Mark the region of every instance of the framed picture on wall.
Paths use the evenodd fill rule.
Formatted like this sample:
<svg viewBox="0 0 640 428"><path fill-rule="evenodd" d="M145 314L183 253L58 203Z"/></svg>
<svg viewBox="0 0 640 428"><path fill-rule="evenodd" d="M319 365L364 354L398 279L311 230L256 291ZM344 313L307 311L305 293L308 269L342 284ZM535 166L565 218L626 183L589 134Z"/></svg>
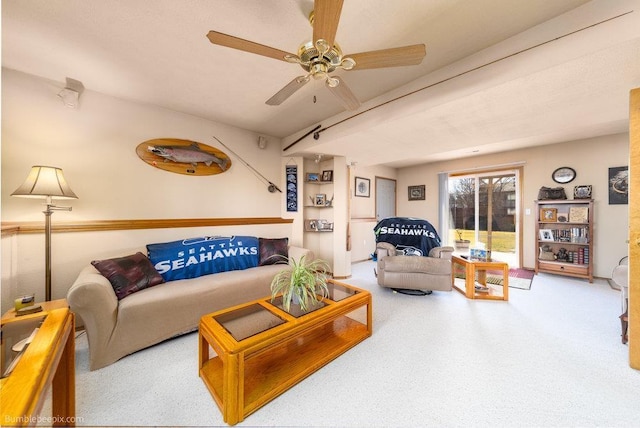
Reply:
<svg viewBox="0 0 640 428"><path fill-rule="evenodd" d="M424 185L416 185L414 186L408 186L408 199L409 201L420 200L425 200L425 190L426 186Z"/></svg>
<svg viewBox="0 0 640 428"><path fill-rule="evenodd" d="M362 197L370 197L370 179L359 177L355 177L355 196Z"/></svg>
<svg viewBox="0 0 640 428"><path fill-rule="evenodd" d="M628 204L628 179L629 173L628 166L623 166L621 167L615 167L609 168L609 184L608 188L609 192L609 204Z"/></svg>

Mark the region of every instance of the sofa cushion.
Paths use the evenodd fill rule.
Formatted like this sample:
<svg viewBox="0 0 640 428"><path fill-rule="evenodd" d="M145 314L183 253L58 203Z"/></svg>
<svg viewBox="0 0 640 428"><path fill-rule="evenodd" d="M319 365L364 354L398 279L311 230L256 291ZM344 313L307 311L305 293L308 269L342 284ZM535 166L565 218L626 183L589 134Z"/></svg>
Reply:
<svg viewBox="0 0 640 428"><path fill-rule="evenodd" d="M102 260L94 260L91 263L102 275L108 279L111 284L118 299L119 300L138 291L163 283L164 281L162 277L156 270L150 260L140 252L135 254L117 258Z"/></svg>
<svg viewBox="0 0 640 428"><path fill-rule="evenodd" d="M251 236L233 236L229 237L213 236L207 236L163 243L147 244L148 257L166 282L181 279L195 278L204 275L235 270L244 270L258 265L258 238Z"/></svg>
<svg viewBox="0 0 640 428"><path fill-rule="evenodd" d="M288 264L288 238L273 239L265 238L259 238L259 266L278 264Z"/></svg>

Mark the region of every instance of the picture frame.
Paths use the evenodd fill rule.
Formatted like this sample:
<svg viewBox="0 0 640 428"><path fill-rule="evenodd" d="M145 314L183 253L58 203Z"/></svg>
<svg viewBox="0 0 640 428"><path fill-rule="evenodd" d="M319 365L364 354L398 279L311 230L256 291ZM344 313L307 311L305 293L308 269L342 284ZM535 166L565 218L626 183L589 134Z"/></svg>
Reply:
<svg viewBox="0 0 640 428"><path fill-rule="evenodd" d="M332 182L333 180L333 170L326 170L322 172L321 181L324 182Z"/></svg>
<svg viewBox="0 0 640 428"><path fill-rule="evenodd" d="M365 178L361 177L355 177L355 197L370 197L370 179Z"/></svg>
<svg viewBox="0 0 640 428"><path fill-rule="evenodd" d="M416 185L412 186L408 186L408 199L409 201L420 200L425 200L426 186L424 185Z"/></svg>
<svg viewBox="0 0 640 428"><path fill-rule="evenodd" d="M574 187L574 199L591 199L592 195L592 186L590 185L579 185Z"/></svg>
<svg viewBox="0 0 640 428"><path fill-rule="evenodd" d="M546 207L540 209L540 221L543 222L557 222L557 208L546 208Z"/></svg>
<svg viewBox="0 0 640 428"><path fill-rule="evenodd" d="M570 207L569 212L569 222L574 223L588 223L588 207Z"/></svg>
<svg viewBox="0 0 640 428"><path fill-rule="evenodd" d="M554 241L553 233L551 229L540 229L539 232L539 240L545 242L550 242Z"/></svg>
<svg viewBox="0 0 640 428"><path fill-rule="evenodd" d="M320 175L317 173L306 173L305 180L305 181L310 182L319 182L320 180Z"/></svg>
<svg viewBox="0 0 640 428"><path fill-rule="evenodd" d="M326 204L326 194L317 194L315 195L314 204L316 206L325 206Z"/></svg>
<svg viewBox="0 0 640 428"><path fill-rule="evenodd" d="M628 166L623 166L619 167L613 167L609 168L608 177L608 182L609 204L628 204L629 178L629 170Z"/></svg>
<svg viewBox="0 0 640 428"><path fill-rule="evenodd" d="M309 219L305 220L305 231L316 231L318 230L317 221L319 220L313 219Z"/></svg>

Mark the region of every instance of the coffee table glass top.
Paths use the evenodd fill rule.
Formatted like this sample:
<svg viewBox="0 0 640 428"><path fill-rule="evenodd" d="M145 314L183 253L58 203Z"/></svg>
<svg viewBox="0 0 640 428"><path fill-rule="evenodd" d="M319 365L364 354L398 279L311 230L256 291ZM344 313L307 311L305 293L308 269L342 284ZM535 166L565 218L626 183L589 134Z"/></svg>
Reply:
<svg viewBox="0 0 640 428"><path fill-rule="evenodd" d="M252 305L218 315L213 317L217 322L227 330L236 341L240 341L285 323L285 321L259 304L252 304Z"/></svg>

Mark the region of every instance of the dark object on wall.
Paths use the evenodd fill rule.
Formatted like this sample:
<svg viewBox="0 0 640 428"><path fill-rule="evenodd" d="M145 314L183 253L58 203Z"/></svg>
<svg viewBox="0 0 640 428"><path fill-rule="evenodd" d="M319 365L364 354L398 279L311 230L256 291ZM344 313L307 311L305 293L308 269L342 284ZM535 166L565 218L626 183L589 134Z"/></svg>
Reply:
<svg viewBox="0 0 640 428"><path fill-rule="evenodd" d="M565 184L571 182L576 176L576 172L573 168L567 167L560 167L555 170L552 174L552 179L556 182L561 184Z"/></svg>
<svg viewBox="0 0 640 428"><path fill-rule="evenodd" d="M542 186L540 189L538 195L538 200L566 200L567 198L564 188L562 187L551 188Z"/></svg>
<svg viewBox="0 0 640 428"><path fill-rule="evenodd" d="M297 165L286 165L285 169L286 175L286 196L287 212L298 212L298 198L297 175Z"/></svg>
<svg viewBox="0 0 640 428"><path fill-rule="evenodd" d="M408 186L408 199L409 201L416 200L425 200L426 186L424 185L418 185L414 186Z"/></svg>
<svg viewBox="0 0 640 428"><path fill-rule="evenodd" d="M628 166L621 167L615 167L609 168L609 204L628 204L628 179L629 173Z"/></svg>
<svg viewBox="0 0 640 428"><path fill-rule="evenodd" d="M355 177L355 196L364 197L370 197L370 179L359 177Z"/></svg>
<svg viewBox="0 0 640 428"><path fill-rule="evenodd" d="M397 251L402 253L402 255L428 256L430 250L441 245L440 237L433 226L427 221L422 219L403 217L392 217L381 220L374 228L374 232L376 237L376 242L386 242L394 245Z"/></svg>

